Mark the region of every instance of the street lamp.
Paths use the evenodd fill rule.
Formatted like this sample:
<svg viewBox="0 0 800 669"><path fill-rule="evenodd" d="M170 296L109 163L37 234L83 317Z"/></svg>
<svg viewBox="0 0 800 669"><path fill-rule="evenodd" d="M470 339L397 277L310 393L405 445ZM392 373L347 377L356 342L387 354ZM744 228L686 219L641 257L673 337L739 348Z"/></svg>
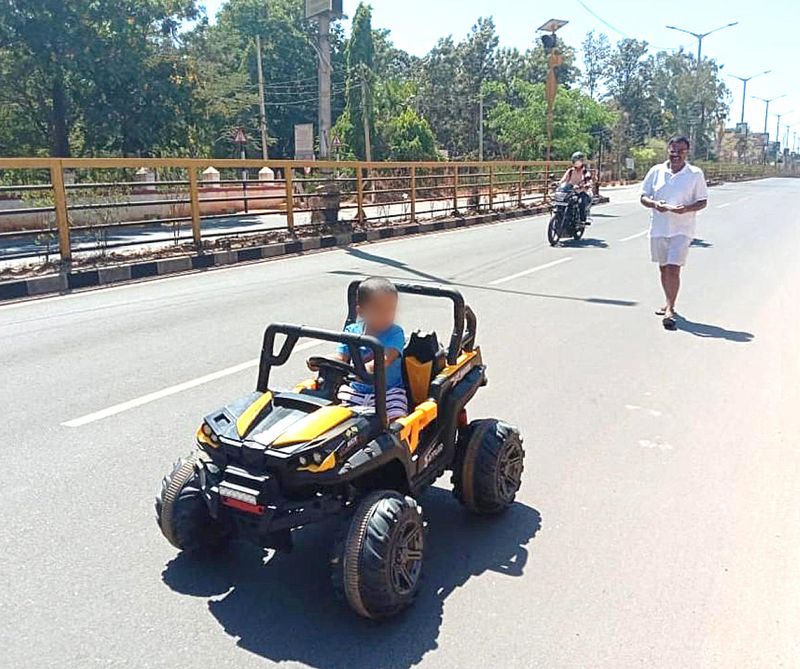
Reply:
<svg viewBox="0 0 800 669"><path fill-rule="evenodd" d="M738 25L738 21L736 22L732 22L705 33L698 33L677 27L668 25L666 28L688 34L696 38L698 42L697 62L696 69L699 69L702 53L702 43L703 39L716 32Z"/></svg>
<svg viewBox="0 0 800 669"><path fill-rule="evenodd" d="M538 28L536 32L543 32L541 40L548 57L548 71L546 83L547 117L547 157L546 176L548 184L550 179L550 165L552 150L554 115L554 106L558 84L556 72L557 68L563 64L563 58L557 51L557 39L555 34L558 30L567 25L568 21L557 19L551 19ZM547 188L544 193L547 194Z"/></svg>
<svg viewBox="0 0 800 669"><path fill-rule="evenodd" d="M741 116L740 123L744 123L745 108L747 85L749 81L757 77L767 74L771 72L771 70L767 70L758 73L749 77L742 77L735 75L729 75L743 82L743 87Z"/></svg>
<svg viewBox="0 0 800 669"><path fill-rule="evenodd" d="M696 67L695 75L696 81L696 91L698 96L702 95L699 83L700 75L700 67L702 55L702 49L703 39L716 32L738 25L738 22L732 22L704 33L698 33L674 26L665 26L669 29L690 35L697 39L698 43ZM701 133L705 123L705 110L704 105L701 100L701 117L700 121ZM696 151L696 135L695 124L692 122L692 147Z"/></svg>
<svg viewBox="0 0 800 669"><path fill-rule="evenodd" d="M770 103L776 100L786 97L786 94L785 94L768 99L757 96L750 96L754 99L764 102L766 106L764 128L764 133L767 134L768 132L768 120Z"/></svg>

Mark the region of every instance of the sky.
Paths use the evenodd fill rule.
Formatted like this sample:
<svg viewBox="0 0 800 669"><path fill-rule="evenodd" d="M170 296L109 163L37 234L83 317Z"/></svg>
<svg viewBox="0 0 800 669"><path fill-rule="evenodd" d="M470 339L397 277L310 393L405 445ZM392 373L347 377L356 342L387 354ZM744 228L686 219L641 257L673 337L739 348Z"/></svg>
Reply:
<svg viewBox="0 0 800 669"><path fill-rule="evenodd" d="M439 38L451 35L458 40L465 36L479 17L493 17L502 46L526 49L536 40L536 29L549 19L556 18L570 21L558 34L569 44L577 48L588 30L606 33L613 43L626 37L646 40L657 49L685 47L696 52L697 42L692 36L666 29L668 23L700 34L737 20L739 25L708 36L703 43L703 54L724 65L723 74L747 77L769 69L771 73L753 79L748 85L744 117L754 131L763 131L765 103L750 97L775 98L786 96L771 103L768 129L774 140L777 119L773 113L783 113L782 126L791 125L800 133L800 77L797 72L800 61L800 3L796 0L672 0L668 2L643 2L639 0L562 0L558 3L535 2L531 0L372 0L374 27L389 29L395 45L420 57L433 47ZM742 103L742 83L726 75L725 80L733 95L731 117L738 122ZM226 0L202 0L211 18ZM358 0L344 0L344 12L352 16Z"/></svg>

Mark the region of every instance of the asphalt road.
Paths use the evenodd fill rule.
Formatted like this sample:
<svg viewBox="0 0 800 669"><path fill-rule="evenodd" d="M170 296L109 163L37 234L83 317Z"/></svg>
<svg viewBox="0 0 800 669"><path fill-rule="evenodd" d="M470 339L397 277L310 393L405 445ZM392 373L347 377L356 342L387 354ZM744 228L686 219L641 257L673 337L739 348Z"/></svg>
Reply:
<svg viewBox="0 0 800 669"><path fill-rule="evenodd" d="M646 216L630 190L602 209L583 243L547 248L543 217L377 244L0 307L0 399L5 410L0 501L3 511L0 575L0 662L7 667L312 667L318 669L438 669L796 667L800 656L800 448L800 346L800 216L791 204L800 198L800 182L787 178L713 188L686 271L679 332L665 332L652 312L662 299L647 249ZM459 285L475 309L491 382L470 405L471 416L500 416L519 425L526 438L527 466L519 501L504 517L488 521L469 518L451 496L445 479L421 499L429 522L425 588L413 611L380 626L356 619L332 598L325 561L331 528L311 528L300 537L296 552L266 561L257 550L239 546L217 564L196 564L175 554L153 523L152 497L174 458L189 451L200 416L253 387L262 328L273 319L338 328L344 317L344 289L352 277L371 274ZM401 320L407 331L433 323L442 334L448 322L441 305L404 297ZM302 376L302 354L275 376L283 384Z"/></svg>

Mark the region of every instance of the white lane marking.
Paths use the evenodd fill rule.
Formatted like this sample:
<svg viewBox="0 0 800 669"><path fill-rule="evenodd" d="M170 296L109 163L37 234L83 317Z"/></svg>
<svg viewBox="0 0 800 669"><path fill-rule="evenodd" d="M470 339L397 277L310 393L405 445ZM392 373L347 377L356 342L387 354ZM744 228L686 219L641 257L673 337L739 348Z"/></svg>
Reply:
<svg viewBox="0 0 800 669"><path fill-rule="evenodd" d="M618 241L623 242L629 241L643 236L649 233L649 229L647 229L635 234L618 240Z"/></svg>
<svg viewBox="0 0 800 669"><path fill-rule="evenodd" d="M492 281L489 285L499 285L524 276L547 269L572 260L572 257L566 257L524 271Z"/></svg>
<svg viewBox="0 0 800 669"><path fill-rule="evenodd" d="M732 203L725 203L716 206L717 209L725 208L731 206Z"/></svg>
<svg viewBox="0 0 800 669"><path fill-rule="evenodd" d="M157 391L142 396L62 423L62 426L74 428L83 426L164 398L193 388L258 366L260 359L254 359L243 363ZM322 344L322 341L312 341L297 345L294 350L296 352L309 349Z"/></svg>

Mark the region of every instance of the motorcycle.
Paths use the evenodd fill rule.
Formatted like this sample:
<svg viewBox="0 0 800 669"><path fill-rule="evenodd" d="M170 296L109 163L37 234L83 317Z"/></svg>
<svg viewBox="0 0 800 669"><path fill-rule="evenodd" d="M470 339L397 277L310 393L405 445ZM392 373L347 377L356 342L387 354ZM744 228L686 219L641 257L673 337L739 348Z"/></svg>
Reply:
<svg viewBox="0 0 800 669"><path fill-rule="evenodd" d="M579 192L570 184L566 183L559 185L554 194L552 209L552 215L547 230L547 238L551 246L555 246L562 238L571 237L576 240L580 240L583 236L586 226L580 217Z"/></svg>

